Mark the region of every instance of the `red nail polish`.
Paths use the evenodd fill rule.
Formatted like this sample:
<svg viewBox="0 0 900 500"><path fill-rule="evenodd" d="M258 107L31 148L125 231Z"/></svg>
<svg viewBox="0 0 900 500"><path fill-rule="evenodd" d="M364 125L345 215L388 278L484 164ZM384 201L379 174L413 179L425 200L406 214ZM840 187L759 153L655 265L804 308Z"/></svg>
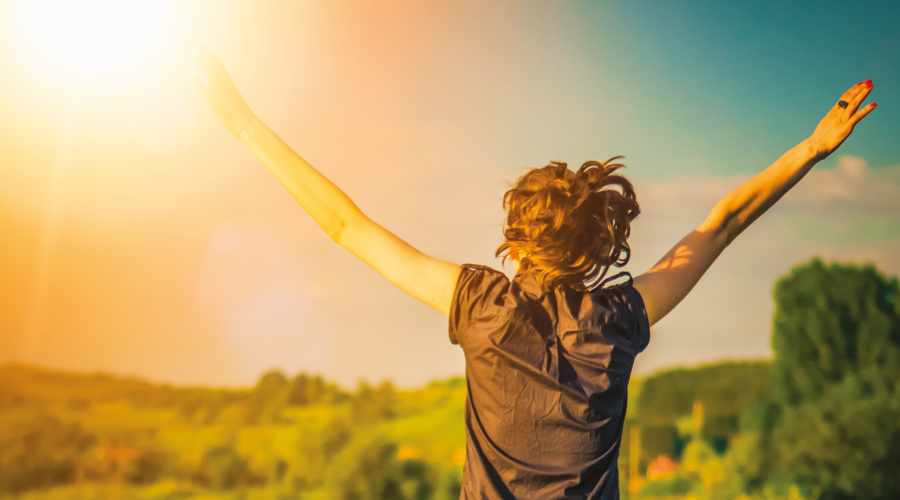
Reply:
<svg viewBox="0 0 900 500"><path fill-rule="evenodd" d="M877 107L877 102L873 102L872 106L874 110L875 107Z"/></svg>
<svg viewBox="0 0 900 500"><path fill-rule="evenodd" d="M871 79L867 79L865 83L868 88L873 88L873 84Z"/></svg>

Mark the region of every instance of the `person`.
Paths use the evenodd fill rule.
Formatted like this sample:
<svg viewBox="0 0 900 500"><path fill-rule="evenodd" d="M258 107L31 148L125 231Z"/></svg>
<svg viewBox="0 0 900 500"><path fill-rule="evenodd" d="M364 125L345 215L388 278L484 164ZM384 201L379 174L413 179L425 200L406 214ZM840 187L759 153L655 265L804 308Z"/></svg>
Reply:
<svg viewBox="0 0 900 500"><path fill-rule="evenodd" d="M220 60L200 47L197 61L209 81L208 87L197 77L198 89L222 124L249 148L328 235L398 288L449 317L449 340L463 348L466 362L467 399L465 409L466 451L461 498L496 499L532 498L565 499L615 499L619 494L617 462L627 404L627 387L635 356L649 344L651 326L666 316L691 290L724 249L818 163L836 150L877 103L860 106L873 88L871 80L857 84L845 92L808 137L750 180L720 200L701 224L676 244L653 268L634 278L625 273L605 279L608 269L628 262L630 223L641 212L631 182L616 172L622 165L613 161L587 162L575 173L560 161L528 172L502 197L507 214L504 229L505 240L496 254L513 262L514 279L486 266L445 262L423 254L367 217L341 190L296 153L251 112ZM604 287L618 278L626 281Z"/></svg>

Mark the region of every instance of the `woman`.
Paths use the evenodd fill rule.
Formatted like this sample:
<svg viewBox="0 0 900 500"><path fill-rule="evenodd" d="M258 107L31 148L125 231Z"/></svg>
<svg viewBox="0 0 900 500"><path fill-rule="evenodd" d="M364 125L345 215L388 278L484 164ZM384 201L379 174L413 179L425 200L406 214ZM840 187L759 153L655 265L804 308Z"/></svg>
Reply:
<svg viewBox="0 0 900 500"><path fill-rule="evenodd" d="M245 142L312 218L334 240L403 291L448 316L450 340L464 348L468 389L465 419L467 443L462 498L618 499L617 459L626 410L626 390L635 356L647 346L651 328L683 299L726 246L788 191L818 162L833 153L876 104L859 107L873 87L870 79L849 89L818 124L813 134L756 176L723 198L700 226L682 239L649 271L625 283L604 288L606 270L628 262L630 223L640 212L631 183L616 173L620 164L589 162L573 173L561 162L527 172L502 199L507 213L504 242L496 253L512 260L517 274L511 282L504 274L484 266L453 264L424 255L365 216L339 188L303 160L250 111L221 62L202 47L197 60L209 80L209 88L197 79L198 89L227 130Z"/></svg>

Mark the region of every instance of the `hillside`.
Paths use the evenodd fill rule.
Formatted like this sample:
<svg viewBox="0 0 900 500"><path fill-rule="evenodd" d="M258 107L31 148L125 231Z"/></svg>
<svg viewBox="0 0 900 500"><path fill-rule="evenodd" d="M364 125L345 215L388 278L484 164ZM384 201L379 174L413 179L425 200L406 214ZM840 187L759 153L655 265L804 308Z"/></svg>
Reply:
<svg viewBox="0 0 900 500"><path fill-rule="evenodd" d="M289 378L279 372L265 373L254 387L241 390L172 386L100 374L89 375L60 373L14 364L0 367L0 492L13 493L32 491L26 498L96 498L83 491L111 491L116 498L164 498L211 494L226 499L245 490L285 498L323 498L376 488L399 488L407 493L396 498L458 498L465 441L463 419L466 387L464 379L454 378L413 390L397 390L388 382L375 387L363 383L352 393L313 375L301 374ZM639 462L643 471L658 454L678 457L687 438L684 424L699 403L705 406L708 424L704 433L712 442L725 442L739 431L741 415L771 400L771 365L766 362L720 364L661 372L631 383L629 417L624 436L620 469L628 471L631 427L640 427L644 435Z"/></svg>

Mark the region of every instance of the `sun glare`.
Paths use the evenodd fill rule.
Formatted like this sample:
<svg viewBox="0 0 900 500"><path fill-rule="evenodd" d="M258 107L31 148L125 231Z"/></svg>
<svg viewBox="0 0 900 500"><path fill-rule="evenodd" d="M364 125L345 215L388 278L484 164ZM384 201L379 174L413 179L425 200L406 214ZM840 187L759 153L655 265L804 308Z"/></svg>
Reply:
<svg viewBox="0 0 900 500"><path fill-rule="evenodd" d="M162 0L19 0L16 5L17 23L23 37L41 53L61 68L79 74L108 73L128 66L149 53L159 39L165 27L169 11L169 3Z"/></svg>

